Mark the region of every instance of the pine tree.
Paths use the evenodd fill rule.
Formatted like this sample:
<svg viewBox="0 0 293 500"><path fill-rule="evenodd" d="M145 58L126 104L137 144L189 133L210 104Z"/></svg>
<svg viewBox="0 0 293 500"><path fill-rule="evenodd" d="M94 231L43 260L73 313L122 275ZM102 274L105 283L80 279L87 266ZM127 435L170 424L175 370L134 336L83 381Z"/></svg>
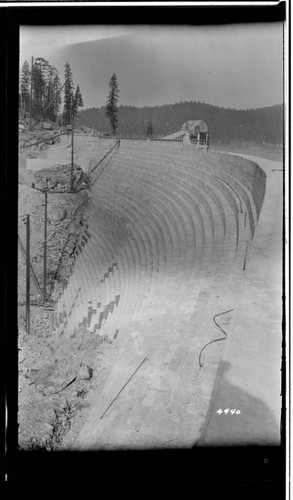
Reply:
<svg viewBox="0 0 293 500"><path fill-rule="evenodd" d="M41 115L46 104L46 91L48 84L48 73L49 63L46 59L39 57L34 62L32 70L33 86L33 112L36 117Z"/></svg>
<svg viewBox="0 0 293 500"><path fill-rule="evenodd" d="M22 71L20 79L20 88L22 107L24 111L28 111L29 110L30 102L30 91L31 73L29 63L25 61L22 67Z"/></svg>
<svg viewBox="0 0 293 500"><path fill-rule="evenodd" d="M69 63L65 63L65 80L66 82L64 88L64 100L63 117L63 121L64 125L69 125L72 121L73 106L74 100L73 91L74 87L73 78L72 72Z"/></svg>
<svg viewBox="0 0 293 500"><path fill-rule="evenodd" d="M77 85L76 93L75 96L77 103L77 107L82 107L84 106L83 101L82 94L81 94L79 85Z"/></svg>
<svg viewBox="0 0 293 500"><path fill-rule="evenodd" d="M111 78L110 82L109 83L109 93L106 108L105 115L109 118L111 127L111 132L114 136L115 135L118 127L118 109L117 104L119 95L119 91L117 79L116 74L114 73Z"/></svg>
<svg viewBox="0 0 293 500"><path fill-rule="evenodd" d="M152 137L153 135L153 127L152 122L150 119L147 127L147 134L146 132L147 137Z"/></svg>
<svg viewBox="0 0 293 500"><path fill-rule="evenodd" d="M32 116L35 118L49 119L53 121L57 121L62 102L61 89L61 85L57 68L51 65L46 59L39 57L34 60L31 70L27 61L24 62L20 77L20 99L23 111L30 111L31 91L32 86ZM73 89L72 74L71 79L69 74L69 84L71 80L72 97L73 95ZM80 95L78 101L80 106L82 102L82 98L79 90Z"/></svg>
<svg viewBox="0 0 293 500"><path fill-rule="evenodd" d="M78 84L74 95L73 104L73 108L74 116L77 116L78 112L78 108L84 106L82 96L80 90L79 84Z"/></svg>
<svg viewBox="0 0 293 500"><path fill-rule="evenodd" d="M45 88L45 113L42 117L55 121L54 103L53 98L54 100L54 87L53 82L56 74L58 73L56 68L55 68L49 64L48 65L46 69L47 69L47 73L45 76L46 87Z"/></svg>
<svg viewBox="0 0 293 500"><path fill-rule="evenodd" d="M54 77L53 82L53 96L55 96L53 103L54 117L54 121L57 121L57 118L59 114L61 103L62 105L62 99L60 89L61 89L61 85L58 72L57 72Z"/></svg>
<svg viewBox="0 0 293 500"><path fill-rule="evenodd" d="M40 87L41 89L40 80L40 70L39 66L35 64L34 60L32 67L31 73L32 83L31 82L32 88L32 115L35 116L39 114L40 102Z"/></svg>

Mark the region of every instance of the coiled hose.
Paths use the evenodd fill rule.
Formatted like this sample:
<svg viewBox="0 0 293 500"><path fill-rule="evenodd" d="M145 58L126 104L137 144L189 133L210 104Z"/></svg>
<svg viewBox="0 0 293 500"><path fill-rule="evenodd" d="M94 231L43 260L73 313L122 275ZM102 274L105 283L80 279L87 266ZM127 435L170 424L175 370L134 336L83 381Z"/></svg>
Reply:
<svg viewBox="0 0 293 500"><path fill-rule="evenodd" d="M227 338L227 334L216 321L216 319L217 317L225 314L234 310L235 309L231 309L217 314L213 317L213 320L215 324L222 332L222 333L226 336L218 339L215 339L207 343L201 350L199 356L199 365L201 369L203 365L201 358L203 352L207 346L215 342L221 341L226 339Z"/></svg>

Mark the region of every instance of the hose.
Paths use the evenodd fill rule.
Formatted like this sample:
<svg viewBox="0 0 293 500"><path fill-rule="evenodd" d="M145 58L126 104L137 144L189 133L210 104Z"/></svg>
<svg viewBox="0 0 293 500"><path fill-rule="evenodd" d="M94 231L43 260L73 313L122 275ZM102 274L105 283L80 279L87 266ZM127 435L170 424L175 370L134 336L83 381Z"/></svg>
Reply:
<svg viewBox="0 0 293 500"><path fill-rule="evenodd" d="M221 313L216 314L213 318L213 320L215 324L221 331L221 332L226 336L218 339L215 339L211 341L206 344L205 345L200 352L199 357L199 365L201 369L203 365L201 358L203 352L207 346L215 342L221 341L226 339L227 338L227 334L216 321L216 319L217 317L225 314L234 310L235 309L229 309L231 310L227 310Z"/></svg>

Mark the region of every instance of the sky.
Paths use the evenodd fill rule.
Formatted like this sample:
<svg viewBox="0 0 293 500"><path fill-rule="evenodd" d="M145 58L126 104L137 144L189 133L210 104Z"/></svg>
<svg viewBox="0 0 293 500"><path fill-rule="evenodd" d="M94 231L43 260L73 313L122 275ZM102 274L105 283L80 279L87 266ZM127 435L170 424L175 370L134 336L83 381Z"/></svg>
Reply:
<svg viewBox="0 0 293 500"><path fill-rule="evenodd" d="M62 26L22 26L20 30L20 51L21 63L26 59L30 60L32 56L37 57L41 54L45 58L54 56L59 49L72 44L96 40L122 35L128 32L126 27L106 26Z"/></svg>
<svg viewBox="0 0 293 500"><path fill-rule="evenodd" d="M79 84L83 96L84 108L104 106L107 96L107 84L114 71L117 75L120 91L119 104L138 106L160 105L192 100L204 102L218 106L245 109L269 106L282 103L283 87L283 28L282 23L253 23L215 26L137 26L133 25L101 26L20 26L20 66L26 59L30 63L32 57L43 57L59 69L62 82L65 62L69 62L73 71L74 81Z"/></svg>

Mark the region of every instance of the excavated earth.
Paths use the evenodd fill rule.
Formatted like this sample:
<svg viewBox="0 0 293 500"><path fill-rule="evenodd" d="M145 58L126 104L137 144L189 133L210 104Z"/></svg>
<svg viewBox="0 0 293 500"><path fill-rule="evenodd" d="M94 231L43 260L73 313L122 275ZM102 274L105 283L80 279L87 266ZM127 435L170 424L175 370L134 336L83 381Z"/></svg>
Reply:
<svg viewBox="0 0 293 500"><path fill-rule="evenodd" d="M19 449L39 449L56 450L62 446L65 438L68 445L80 427L90 405L91 395L99 393L115 358L115 348L107 338L94 337L82 329L77 330L75 339L53 339L52 334L52 312L72 272L75 254L88 227L87 216L88 191L81 190L74 194L67 192L70 181L70 151L68 147L69 142L67 137L26 148L21 147L29 143L34 144L48 134L40 132L21 135L19 160L18 233L20 240L18 258L18 325L19 377L18 400ZM26 265L25 256L22 250L26 245L26 214L30 214L30 253L32 266L41 289L40 291L31 276L31 284L30 335L26 334L26 310L25 301ZM47 294L45 304L42 299L44 232L44 194L40 190L48 187L47 256ZM26 168L30 160L47 162L48 148L53 141L56 145L51 148L51 154L57 154L63 164L39 170ZM74 180L78 181L83 171L79 165L74 164ZM60 157L60 144L64 155ZM98 152L95 159L100 157Z"/></svg>

